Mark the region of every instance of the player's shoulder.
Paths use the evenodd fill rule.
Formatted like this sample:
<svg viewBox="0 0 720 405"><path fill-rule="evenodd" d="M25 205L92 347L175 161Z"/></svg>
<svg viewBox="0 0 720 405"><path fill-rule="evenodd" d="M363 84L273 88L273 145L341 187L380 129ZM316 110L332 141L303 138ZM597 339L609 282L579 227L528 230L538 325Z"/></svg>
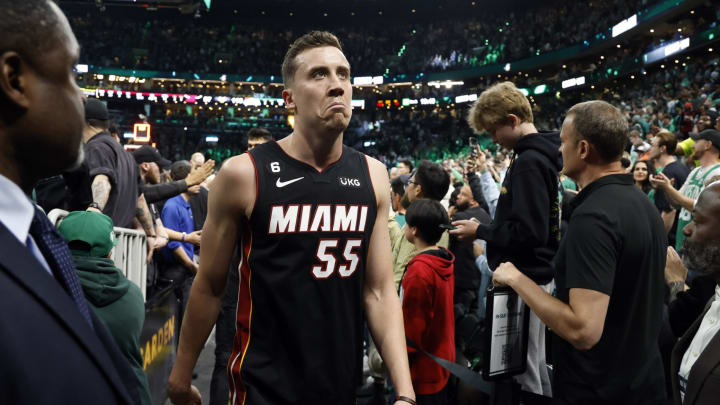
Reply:
<svg viewBox="0 0 720 405"><path fill-rule="evenodd" d="M374 158L361 152L357 152L361 154L366 161L371 174L374 176L378 173L382 173L383 176L387 177L387 168L385 164Z"/></svg>
<svg viewBox="0 0 720 405"><path fill-rule="evenodd" d="M234 215L241 212L249 218L250 217L256 196L256 186L257 188L255 167L251 157L247 152L230 158L223 164L214 181L213 181L210 193L210 201L215 200L218 207L222 206L229 209L225 211Z"/></svg>
<svg viewBox="0 0 720 405"><path fill-rule="evenodd" d="M245 153L232 157L225 162L224 162L217 176L215 181L221 180L219 181L226 185L246 185L255 181L255 165L249 153Z"/></svg>

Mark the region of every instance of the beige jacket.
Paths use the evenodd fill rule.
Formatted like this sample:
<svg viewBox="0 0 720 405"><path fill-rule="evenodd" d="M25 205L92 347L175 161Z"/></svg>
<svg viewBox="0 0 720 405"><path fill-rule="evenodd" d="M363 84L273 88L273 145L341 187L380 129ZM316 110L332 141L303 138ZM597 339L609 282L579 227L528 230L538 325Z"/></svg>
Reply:
<svg viewBox="0 0 720 405"><path fill-rule="evenodd" d="M414 245L405 238L404 231L399 225L393 216L389 218L388 226L390 235L393 263L393 273L396 289L399 289L400 284L407 265L412 258L418 254ZM449 234L445 231L437 245L448 249L449 241Z"/></svg>

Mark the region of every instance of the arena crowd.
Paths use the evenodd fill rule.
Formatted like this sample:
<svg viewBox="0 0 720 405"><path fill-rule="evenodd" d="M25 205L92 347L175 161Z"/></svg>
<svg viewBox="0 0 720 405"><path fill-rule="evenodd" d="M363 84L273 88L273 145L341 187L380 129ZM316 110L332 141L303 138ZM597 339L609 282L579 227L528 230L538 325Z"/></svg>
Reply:
<svg viewBox="0 0 720 405"><path fill-rule="evenodd" d="M178 308L172 369L161 384L172 404L201 403L192 372L211 330L215 329L215 361L208 401L212 404L481 404L716 404L720 393L720 57L714 52L678 56L676 62L580 90L534 97L519 90L537 78L506 80L487 77L455 90L416 86L368 95L366 108L353 110L351 73L374 74L389 69L410 74L470 68L528 58L595 39L622 17L652 7L646 0L621 0L580 5L559 1L518 12L417 25L351 26L329 32L258 24L216 25L201 20L184 26L165 18L129 23L97 11L64 13L53 1L0 1L0 303L8 308L1 317L0 403L152 404L155 397L140 339L149 303L169 292ZM78 61L110 67L166 71L276 73L284 85L265 89L285 102L260 108L207 108L168 103L139 109L82 95L71 69ZM520 369L495 383L492 393L477 387L458 368L480 375L495 348L486 343L495 320L492 295L503 292L519 297L525 307ZM116 228L141 234L146 272L143 290L118 265ZM420 107L381 106L378 100L421 96L450 97L477 92L474 102ZM139 120L153 128L152 143L128 142L122 129ZM694 27L716 27L719 7L710 3L698 20ZM635 58L660 43L644 43L607 59ZM577 72L589 63L586 58L572 66ZM53 223L47 214L60 212L62 218ZM557 73L552 80L563 80L572 73ZM208 135L229 134L209 143Z"/></svg>

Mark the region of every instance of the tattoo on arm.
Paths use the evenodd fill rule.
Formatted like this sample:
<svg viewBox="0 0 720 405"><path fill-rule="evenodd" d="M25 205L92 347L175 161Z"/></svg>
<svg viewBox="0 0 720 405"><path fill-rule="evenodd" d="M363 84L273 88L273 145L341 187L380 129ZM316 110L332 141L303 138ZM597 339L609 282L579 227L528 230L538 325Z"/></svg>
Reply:
<svg viewBox="0 0 720 405"><path fill-rule="evenodd" d="M677 297L678 293L684 290L685 284L684 282L680 281L674 281L669 284L670 290L670 294L668 302L669 303L673 302Z"/></svg>
<svg viewBox="0 0 720 405"><path fill-rule="evenodd" d="M146 202L144 195L139 196L136 211L136 217L142 226L145 231L146 235L151 236L155 236L155 234L151 216L150 211Z"/></svg>
<svg viewBox="0 0 720 405"><path fill-rule="evenodd" d="M97 175L93 180L91 187L93 199L93 201L98 203L100 210L104 209L108 201L111 190L111 185L109 179L106 175Z"/></svg>

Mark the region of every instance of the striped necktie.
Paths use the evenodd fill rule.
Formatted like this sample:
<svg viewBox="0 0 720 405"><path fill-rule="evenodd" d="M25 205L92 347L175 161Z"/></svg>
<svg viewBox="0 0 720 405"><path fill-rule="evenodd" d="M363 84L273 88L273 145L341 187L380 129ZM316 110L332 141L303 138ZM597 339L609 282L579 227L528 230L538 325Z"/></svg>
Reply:
<svg viewBox="0 0 720 405"><path fill-rule="evenodd" d="M55 277L70 296L77 307L80 313L90 326L94 330L88 305L84 296L78 276L76 272L70 251L66 242L46 216L40 209L36 207L35 214L30 227L30 232L37 246L40 250L47 261Z"/></svg>

